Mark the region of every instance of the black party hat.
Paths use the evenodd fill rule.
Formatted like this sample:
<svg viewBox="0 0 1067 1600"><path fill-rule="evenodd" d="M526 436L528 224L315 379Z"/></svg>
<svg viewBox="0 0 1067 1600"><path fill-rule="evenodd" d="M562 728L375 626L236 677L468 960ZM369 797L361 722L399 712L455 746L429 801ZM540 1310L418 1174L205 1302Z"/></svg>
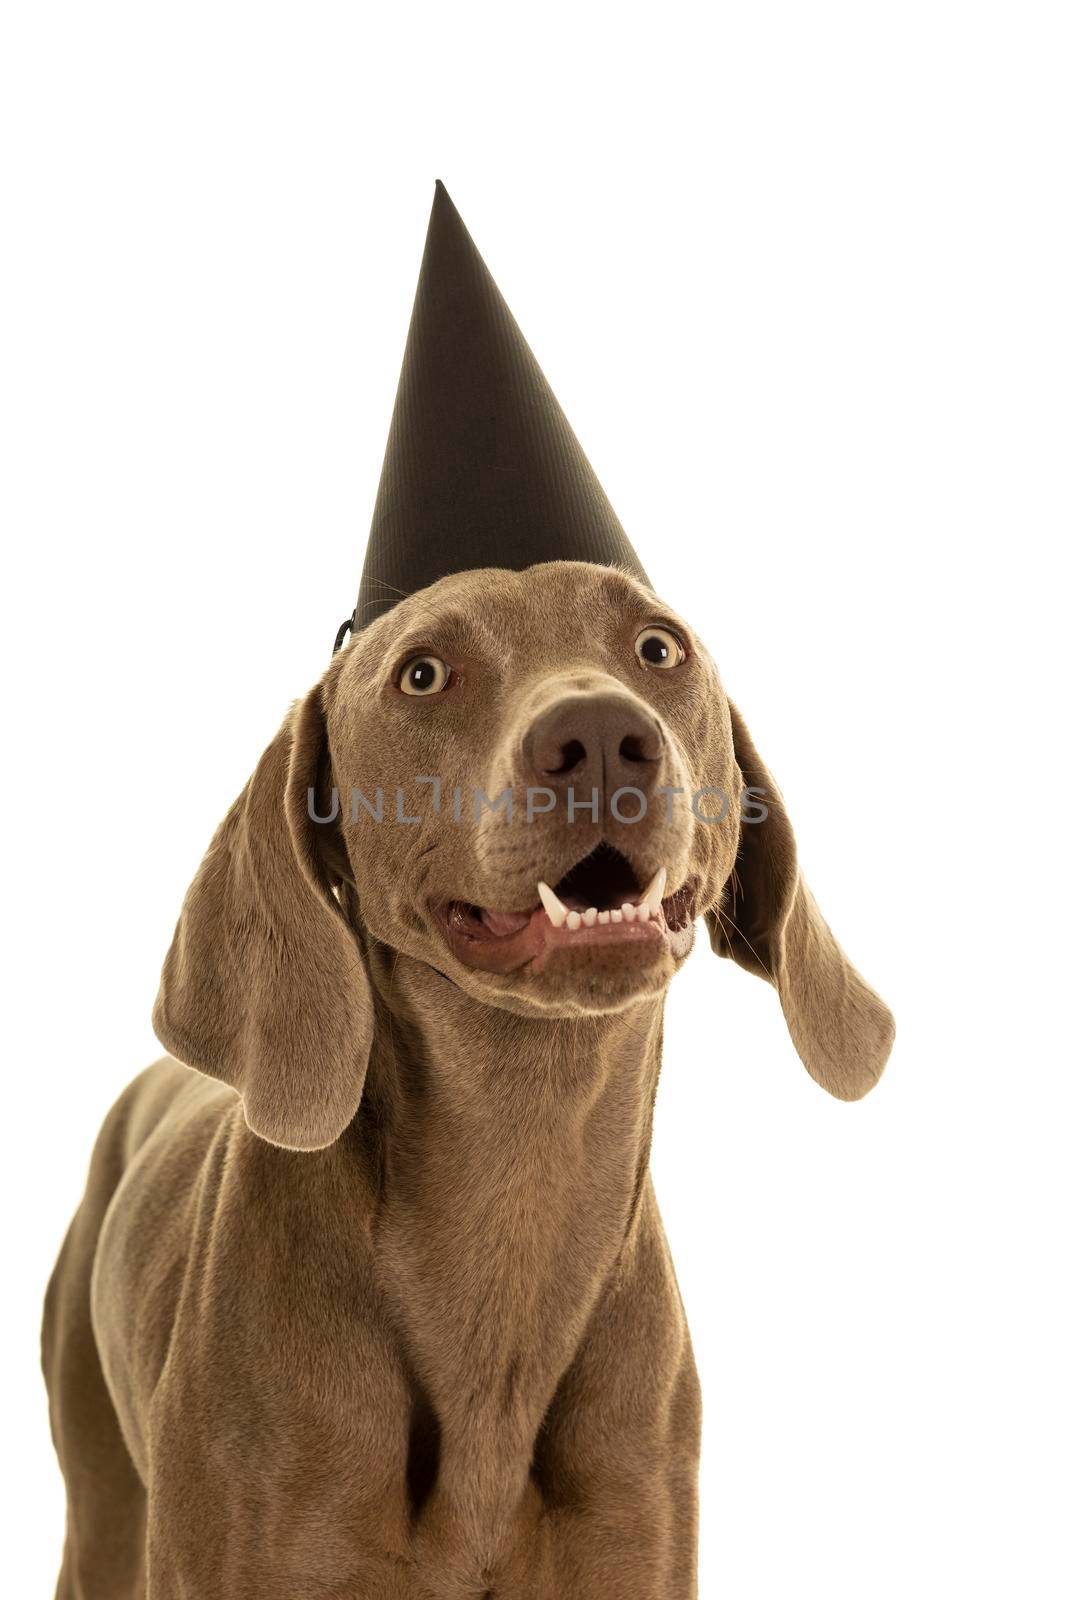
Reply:
<svg viewBox="0 0 1067 1600"><path fill-rule="evenodd" d="M450 573L482 567L520 569L546 560L579 560L620 567L646 582L646 575L601 486L545 378L443 185L438 181L352 626L360 629L403 597Z"/></svg>

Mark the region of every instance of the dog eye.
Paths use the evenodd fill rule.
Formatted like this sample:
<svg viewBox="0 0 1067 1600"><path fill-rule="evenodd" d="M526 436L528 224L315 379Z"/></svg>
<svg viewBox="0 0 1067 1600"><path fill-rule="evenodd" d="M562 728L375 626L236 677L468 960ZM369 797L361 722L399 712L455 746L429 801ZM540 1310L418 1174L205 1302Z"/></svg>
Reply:
<svg viewBox="0 0 1067 1600"><path fill-rule="evenodd" d="M685 660L685 651L672 633L661 627L651 627L645 629L639 634L635 643L635 651L642 666L660 669L666 669L675 667Z"/></svg>
<svg viewBox="0 0 1067 1600"><path fill-rule="evenodd" d="M419 656L411 660L403 667L399 681L399 687L403 693L413 696L426 696L436 694L443 690L449 679L451 669L442 659L432 656Z"/></svg>

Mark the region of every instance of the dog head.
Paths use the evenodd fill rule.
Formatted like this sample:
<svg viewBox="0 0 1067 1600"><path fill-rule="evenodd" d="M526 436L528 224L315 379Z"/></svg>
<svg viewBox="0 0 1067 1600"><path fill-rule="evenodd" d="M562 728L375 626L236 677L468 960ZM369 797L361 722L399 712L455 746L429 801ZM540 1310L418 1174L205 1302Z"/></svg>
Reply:
<svg viewBox="0 0 1067 1600"><path fill-rule="evenodd" d="M796 1048L815 1079L840 1098L858 1098L877 1080L892 1041L892 1018L844 957L799 875L793 834L781 800L702 645L683 620L638 581L606 567L558 561L519 572L485 569L456 574L404 599L354 638L283 727L220 829L191 888L166 963L154 1020L159 1037L179 1058L238 1087L252 1129L288 1148L316 1148L334 1140L357 1109L371 1041L373 1009L362 949L368 936L442 973L477 1002L546 1020L616 1010L663 990L692 947L698 917L707 916L714 948L776 985Z"/></svg>

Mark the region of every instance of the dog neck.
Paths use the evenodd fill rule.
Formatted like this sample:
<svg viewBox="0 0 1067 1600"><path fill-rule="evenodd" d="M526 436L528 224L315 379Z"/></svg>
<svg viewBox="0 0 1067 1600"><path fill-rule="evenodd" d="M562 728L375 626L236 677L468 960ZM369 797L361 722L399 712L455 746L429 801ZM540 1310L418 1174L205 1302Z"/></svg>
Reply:
<svg viewBox="0 0 1067 1600"><path fill-rule="evenodd" d="M420 963L379 947L369 958L377 1005L377 1027L365 1101L377 1148L378 1194L375 1233L382 1294L388 1299L420 1396L440 1429L435 1496L449 1505L440 1525L455 1528L456 1505L479 1504L504 1516L527 1492L537 1433L601 1296L618 1270L644 1193L662 1037L663 996L636 1002L619 1013L566 1020L529 1020L480 1003Z"/></svg>

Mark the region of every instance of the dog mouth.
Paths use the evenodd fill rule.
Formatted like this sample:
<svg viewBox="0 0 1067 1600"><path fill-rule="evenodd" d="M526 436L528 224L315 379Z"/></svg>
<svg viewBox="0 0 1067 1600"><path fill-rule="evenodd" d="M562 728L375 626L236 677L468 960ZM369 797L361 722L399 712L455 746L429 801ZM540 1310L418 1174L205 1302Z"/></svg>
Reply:
<svg viewBox="0 0 1067 1600"><path fill-rule="evenodd" d="M528 966L533 973L570 954L578 966L596 964L600 958L613 965L631 959L644 966L673 948L680 954L687 948L697 892L693 879L666 895L667 869L661 866L647 883L641 883L627 857L614 848L602 842L553 886L543 882L538 885L539 904L515 913L455 900L437 907L436 915L452 951L465 965L502 974Z"/></svg>

